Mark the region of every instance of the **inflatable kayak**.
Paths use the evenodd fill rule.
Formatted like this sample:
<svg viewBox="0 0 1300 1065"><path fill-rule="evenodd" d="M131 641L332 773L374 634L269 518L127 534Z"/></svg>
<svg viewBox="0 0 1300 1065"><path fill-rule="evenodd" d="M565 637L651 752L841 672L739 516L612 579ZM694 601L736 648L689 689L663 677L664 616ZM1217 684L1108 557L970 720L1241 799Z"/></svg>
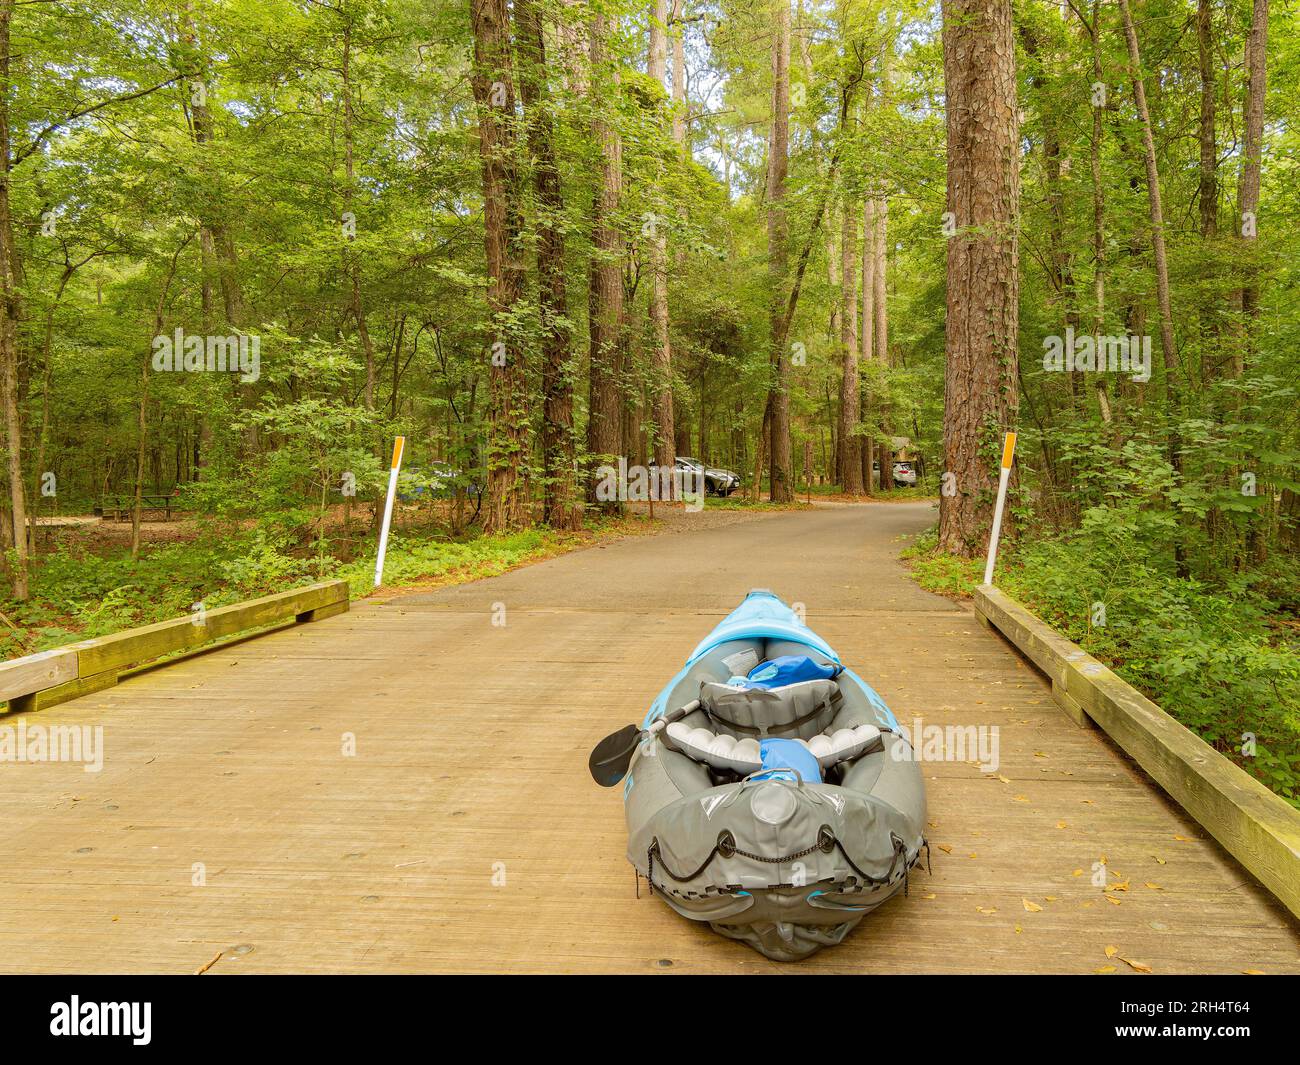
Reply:
<svg viewBox="0 0 1300 1065"><path fill-rule="evenodd" d="M773 593L756 589L698 645L682 669L660 693L640 727L630 725L606 739L592 752L590 768L598 783L610 787L622 780L629 835L628 858L653 893L685 918L702 922L776 960L797 960L842 941L865 915L908 886L909 873L925 849L925 797L920 767L890 710L868 684L842 665L834 650Z"/></svg>

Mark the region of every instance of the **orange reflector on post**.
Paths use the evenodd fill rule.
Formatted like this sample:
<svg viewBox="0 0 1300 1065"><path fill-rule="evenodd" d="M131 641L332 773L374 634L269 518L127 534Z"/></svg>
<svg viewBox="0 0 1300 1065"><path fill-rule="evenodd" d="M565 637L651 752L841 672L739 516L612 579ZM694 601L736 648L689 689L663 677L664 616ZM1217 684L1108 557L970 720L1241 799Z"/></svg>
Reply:
<svg viewBox="0 0 1300 1065"><path fill-rule="evenodd" d="M404 436L396 436L390 469L398 469L404 447Z"/></svg>
<svg viewBox="0 0 1300 1065"><path fill-rule="evenodd" d="M1009 432L1005 435L1001 466L1004 469L1010 469L1012 465L1013 457L1017 434L1014 432Z"/></svg>

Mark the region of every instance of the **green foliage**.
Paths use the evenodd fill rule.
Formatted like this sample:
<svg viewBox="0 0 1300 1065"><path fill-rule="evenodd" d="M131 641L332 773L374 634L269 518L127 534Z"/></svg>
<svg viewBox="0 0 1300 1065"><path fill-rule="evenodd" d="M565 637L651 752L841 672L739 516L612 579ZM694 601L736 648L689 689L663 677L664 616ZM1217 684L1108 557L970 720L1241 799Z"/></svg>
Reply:
<svg viewBox="0 0 1300 1065"><path fill-rule="evenodd" d="M1128 506L1090 510L1082 529L1053 539L1021 542L1000 557L996 583L1055 629L1099 658L1182 723L1281 795L1300 807L1300 640L1294 612L1296 587L1300 585L1300 562L1293 558L1272 567L1267 578L1251 574L1215 586L1174 576L1156 544L1168 533L1158 525L1144 541L1135 530L1142 524ZM982 563L937 554L932 533L908 551L918 583L941 594L970 595L982 579ZM1286 626L1271 623L1284 615L1294 619Z"/></svg>
<svg viewBox="0 0 1300 1065"><path fill-rule="evenodd" d="M22 604L0 598L0 607L20 631L0 630L0 657L13 657L188 614L197 602L211 608L278 592L324 578L348 579L353 598L372 592L375 561L374 551L345 564L330 557L323 573L317 559L293 554L265 528L241 529L234 525L213 530L197 541L158 547L134 563L123 549L107 557L72 549L59 550L42 559L30 600ZM457 583L500 574L516 566L589 543L592 538L619 534L625 522L602 522L583 533L565 534L539 528L514 534L451 540L428 531L391 536L385 560L384 583L387 588L428 582Z"/></svg>

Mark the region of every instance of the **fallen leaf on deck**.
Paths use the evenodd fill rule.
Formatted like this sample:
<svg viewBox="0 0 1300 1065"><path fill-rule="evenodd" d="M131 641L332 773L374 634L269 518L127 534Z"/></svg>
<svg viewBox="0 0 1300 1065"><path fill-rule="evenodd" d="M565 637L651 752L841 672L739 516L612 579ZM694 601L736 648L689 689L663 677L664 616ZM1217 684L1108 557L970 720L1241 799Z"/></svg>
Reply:
<svg viewBox="0 0 1300 1065"><path fill-rule="evenodd" d="M1092 971L1096 974L1104 974L1113 973L1116 971L1116 967L1107 965L1108 966L1102 966Z"/></svg>
<svg viewBox="0 0 1300 1065"><path fill-rule="evenodd" d="M1108 959L1114 957L1118 951L1117 947L1109 945L1105 947L1105 954Z"/></svg>
<svg viewBox="0 0 1300 1065"><path fill-rule="evenodd" d="M1028 912L1042 912L1042 907L1037 904L1032 902L1026 898L1022 898L1022 902L1025 910Z"/></svg>
<svg viewBox="0 0 1300 1065"><path fill-rule="evenodd" d="M1123 961L1136 971L1151 974L1152 970L1150 966L1142 962L1133 960L1120 956L1120 960Z"/></svg>

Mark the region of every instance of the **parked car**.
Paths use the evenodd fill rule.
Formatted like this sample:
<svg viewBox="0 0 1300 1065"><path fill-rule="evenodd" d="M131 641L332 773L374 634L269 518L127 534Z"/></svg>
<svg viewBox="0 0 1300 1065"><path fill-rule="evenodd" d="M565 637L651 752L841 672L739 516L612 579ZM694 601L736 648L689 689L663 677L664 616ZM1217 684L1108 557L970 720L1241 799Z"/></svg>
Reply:
<svg viewBox="0 0 1300 1065"><path fill-rule="evenodd" d="M706 494L728 497L741 486L741 477L733 471L720 468L708 467L693 458L679 455L676 459L676 468L686 474L703 475ZM694 486L689 479L684 483L688 490Z"/></svg>
<svg viewBox="0 0 1300 1065"><path fill-rule="evenodd" d="M403 502L416 502L428 499L448 499L453 497L457 488L463 488L468 498L477 500L481 492L481 488L472 472L460 471L445 461L434 461L425 466L412 466L402 470L399 476L398 498Z"/></svg>
<svg viewBox="0 0 1300 1065"><path fill-rule="evenodd" d="M894 484L900 487L914 487L917 482L917 474L913 463L909 461L894 462L893 468Z"/></svg>
<svg viewBox="0 0 1300 1065"><path fill-rule="evenodd" d="M917 483L917 475L914 464L909 461L901 461L893 463L893 478L895 487L914 487ZM877 481L879 480L879 462L875 461L872 465L872 469Z"/></svg>

